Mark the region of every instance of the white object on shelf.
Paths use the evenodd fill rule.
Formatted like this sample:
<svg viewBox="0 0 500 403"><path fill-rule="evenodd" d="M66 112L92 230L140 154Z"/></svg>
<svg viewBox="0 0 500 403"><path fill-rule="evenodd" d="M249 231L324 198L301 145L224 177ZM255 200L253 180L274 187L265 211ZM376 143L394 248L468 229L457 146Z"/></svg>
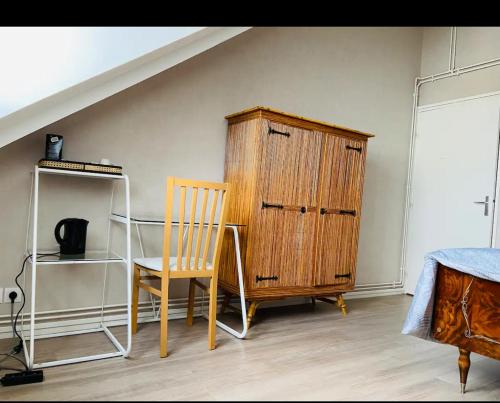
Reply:
<svg viewBox="0 0 500 403"><path fill-rule="evenodd" d="M131 320L131 303L132 277L131 254L129 177L123 174L118 175L88 172L42 168L35 166L33 181L29 204L29 210L26 246L26 256L32 256L26 260L31 265L32 273L31 289L30 332L28 338L24 334L24 311L21 322L21 332L26 361L30 369L42 368L120 356L126 357L130 354L132 337ZM38 202L39 196L39 174L47 174L80 177L90 177L98 179L109 179L123 181L125 186L125 206L126 212L122 222L126 225L126 257L121 257L109 250L110 240L110 219L108 225L108 239L105 251L87 251L84 255L62 256L39 256L42 252L37 249ZM123 346L103 323L103 313L99 326L95 329L80 331L74 331L41 336L35 336L36 296L37 272L38 266L44 265L79 264L105 264L102 305L102 313L104 308L104 294L107 276L107 265L110 263L122 264L126 270L127 280L127 348ZM104 332L113 344L117 351L106 353L38 363L34 363L35 349L35 339L73 335L92 332ZM31 251L28 250L30 226L32 224L32 234ZM112 208L114 193L114 181L111 197L110 212ZM31 223L31 206L33 200L33 214ZM26 340L29 340L29 350L27 345Z"/></svg>

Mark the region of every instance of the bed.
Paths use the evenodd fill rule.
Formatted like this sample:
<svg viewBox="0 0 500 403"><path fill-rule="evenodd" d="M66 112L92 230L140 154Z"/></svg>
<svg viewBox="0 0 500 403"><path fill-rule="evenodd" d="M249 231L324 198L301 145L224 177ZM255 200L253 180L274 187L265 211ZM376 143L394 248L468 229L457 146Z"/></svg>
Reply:
<svg viewBox="0 0 500 403"><path fill-rule="evenodd" d="M426 256L424 266L418 282L413 300L403 327L402 333L411 335L436 342L449 344L458 347L459 353L458 363L460 375L461 393L465 392L467 377L470 366L470 353L474 352L500 361L500 249L486 248L462 248L460 249L445 249L433 252Z"/></svg>

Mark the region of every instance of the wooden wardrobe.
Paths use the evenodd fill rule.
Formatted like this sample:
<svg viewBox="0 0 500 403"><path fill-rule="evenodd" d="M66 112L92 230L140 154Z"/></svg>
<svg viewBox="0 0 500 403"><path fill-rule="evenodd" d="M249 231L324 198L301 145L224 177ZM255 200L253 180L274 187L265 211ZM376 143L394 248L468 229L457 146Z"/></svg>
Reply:
<svg viewBox="0 0 500 403"><path fill-rule="evenodd" d="M251 303L247 318L250 323L260 301L296 296L309 296L331 301L322 297L333 296L345 315L346 310L341 294L354 288L358 240L367 140L371 134L305 118L263 107L256 107L226 116L228 123L225 163L225 182L231 183L232 193L229 204L228 222L242 224L239 234L244 274L245 296ZM223 311L231 295L239 293L236 269L234 245L228 230L223 247L219 272L219 283L226 295Z"/></svg>

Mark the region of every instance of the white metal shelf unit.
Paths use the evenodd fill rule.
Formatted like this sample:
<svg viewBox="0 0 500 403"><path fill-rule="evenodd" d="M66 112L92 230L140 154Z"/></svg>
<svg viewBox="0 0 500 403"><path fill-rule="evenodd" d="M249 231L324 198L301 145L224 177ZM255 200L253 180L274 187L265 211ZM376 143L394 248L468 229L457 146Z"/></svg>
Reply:
<svg viewBox="0 0 500 403"><path fill-rule="evenodd" d="M31 267L31 302L29 316L29 337L24 336L24 311L21 322L21 332L26 361L30 369L34 369L121 356L126 357L130 354L132 337L131 320L131 298L132 282L130 215L130 202L129 179L127 175L117 175L43 168L35 166L29 205L29 212L26 245L26 255L32 257L27 260ZM110 228L111 220L109 220L106 250L96 251L87 251L82 257L56 256L38 256L40 252L37 248L37 235L39 204L39 174L71 176L77 178L83 177L113 180L110 204L110 212L113 207L114 189L114 181L123 181L125 188L124 194L125 200L125 208L124 223L126 227L126 256L122 257L110 251ZM103 286L102 310L104 306L104 299L108 267L110 263L123 265L126 273L127 323L127 344L126 348L119 342L104 323L103 314L99 325L95 329L79 331L72 331L36 337L35 332L36 302L37 267L41 265L94 264L105 264ZM35 353L35 341L42 338L66 336L92 332L104 332L116 348L113 352L38 363L34 363ZM30 228L32 232L31 251L28 249ZM29 340L29 350L27 345L26 340Z"/></svg>

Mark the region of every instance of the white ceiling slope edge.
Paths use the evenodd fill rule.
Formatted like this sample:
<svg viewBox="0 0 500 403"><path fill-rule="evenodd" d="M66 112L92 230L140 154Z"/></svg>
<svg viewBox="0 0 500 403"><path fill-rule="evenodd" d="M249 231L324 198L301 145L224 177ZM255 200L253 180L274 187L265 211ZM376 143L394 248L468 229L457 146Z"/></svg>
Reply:
<svg viewBox="0 0 500 403"><path fill-rule="evenodd" d="M252 27L208 27L117 67L27 106L0 119L0 148L41 128L104 99L153 76L217 45L251 28Z"/></svg>

